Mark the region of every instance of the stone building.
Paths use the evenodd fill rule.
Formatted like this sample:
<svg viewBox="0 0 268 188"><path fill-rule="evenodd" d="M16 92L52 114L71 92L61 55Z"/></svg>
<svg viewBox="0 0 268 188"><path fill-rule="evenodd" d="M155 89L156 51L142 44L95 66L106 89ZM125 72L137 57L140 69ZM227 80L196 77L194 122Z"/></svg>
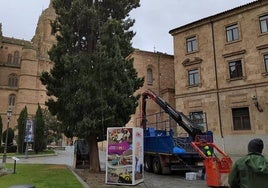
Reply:
<svg viewBox="0 0 268 188"><path fill-rule="evenodd" d="M37 108L38 102L43 108L47 99L48 99L45 88L41 83L39 78L43 71L49 71L52 67L52 63L50 60L47 52L55 42L55 37L51 33L50 21L55 19L55 11L51 6L43 12L39 19L35 35L31 41L27 41L3 36L0 27L0 101L0 112L3 122L3 132L6 128L7 119L6 114L8 109L12 109L12 115L10 121L10 127L13 128L17 125L17 120L22 109L27 106L29 117L35 115Z"/></svg>
<svg viewBox="0 0 268 188"><path fill-rule="evenodd" d="M157 95L162 97L165 100L172 106L175 107L174 92L174 55L165 54L160 52L152 52L144 51L136 49L129 57L134 59L134 67L137 71L140 78L144 77L144 83L143 87L139 89L136 93L141 95L144 91L148 89L154 91ZM130 120L127 126L140 126L141 116L141 100L140 98L139 105L136 110L136 113L132 115ZM153 100L147 100L147 106L146 110L148 115L154 114L163 111ZM165 119L168 118L164 115L161 117ZM150 117L153 118L153 116Z"/></svg>
<svg viewBox="0 0 268 188"><path fill-rule="evenodd" d="M186 114L194 112L200 113L205 112L207 116L208 125L209 129L213 131L216 143L224 148L226 152L233 154L247 153L247 144L250 138L255 137L259 137L263 139L265 143L268 143L268 52L268 1L259 0L188 24L171 30L170 33L173 37L174 45L175 94L176 108L181 109ZM268 145L264 151L267 156L268 153Z"/></svg>
<svg viewBox="0 0 268 188"><path fill-rule="evenodd" d="M251 137L260 137L268 144L268 129L266 125L268 118L268 40L268 1L259 0L177 28L170 31L174 41L174 56L157 52L151 52L136 50L129 56L134 58L134 64L139 76L145 78L144 86L136 94L141 94L145 89L150 89L166 100L169 104L185 114L198 114L205 113L209 129L213 131L216 143L229 153L246 153L246 144ZM44 71L49 71L53 65L48 56L47 52L56 41L51 31L50 22L56 18L54 9L51 5L42 13L39 19L35 35L31 41L16 39L3 36L0 28L0 114L3 120L4 130L7 121L6 112L10 107L13 113L11 118L10 127L16 126L19 114L26 105L30 116L35 114L38 103L43 107L47 99L46 90L39 80L40 74ZM141 113L141 105L139 105L127 126L139 126ZM147 105L147 114L152 114L161 111L160 107L149 99ZM265 154L268 155L268 147L265 147Z"/></svg>

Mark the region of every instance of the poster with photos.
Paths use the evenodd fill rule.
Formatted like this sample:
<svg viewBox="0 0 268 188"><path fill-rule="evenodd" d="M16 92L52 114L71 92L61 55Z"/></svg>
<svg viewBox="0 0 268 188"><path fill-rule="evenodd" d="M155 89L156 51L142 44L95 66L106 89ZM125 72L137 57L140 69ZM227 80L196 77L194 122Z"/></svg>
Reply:
<svg viewBox="0 0 268 188"><path fill-rule="evenodd" d="M107 184L135 185L142 182L144 177L143 170L143 129L140 128L122 127L107 128L107 140L106 163L106 178L105 180Z"/></svg>

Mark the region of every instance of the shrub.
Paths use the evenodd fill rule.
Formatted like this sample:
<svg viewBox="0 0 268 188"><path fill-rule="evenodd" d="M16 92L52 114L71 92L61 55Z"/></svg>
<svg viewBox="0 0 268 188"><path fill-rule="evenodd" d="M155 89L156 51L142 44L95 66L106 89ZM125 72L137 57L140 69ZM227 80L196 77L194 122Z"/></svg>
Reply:
<svg viewBox="0 0 268 188"><path fill-rule="evenodd" d="M8 128L8 136L7 145L9 146L13 145L14 133L14 131L10 128ZM7 131L6 129L3 133L3 135L2 139L3 143L7 144L5 143Z"/></svg>
<svg viewBox="0 0 268 188"><path fill-rule="evenodd" d="M11 145L13 146L7 146L7 153L16 153L17 151L17 146L15 145ZM4 153L4 146L1 146L0 149L0 153Z"/></svg>

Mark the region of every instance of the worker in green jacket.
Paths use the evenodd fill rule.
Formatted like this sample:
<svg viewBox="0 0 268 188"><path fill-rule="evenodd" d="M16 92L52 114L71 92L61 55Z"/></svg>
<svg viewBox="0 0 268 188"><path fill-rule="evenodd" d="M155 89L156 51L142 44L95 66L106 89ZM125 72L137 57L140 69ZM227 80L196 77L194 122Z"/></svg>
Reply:
<svg viewBox="0 0 268 188"><path fill-rule="evenodd" d="M245 156L237 160L233 166L231 172L230 172L228 181L230 186L230 188L263 188L268 187L268 161L262 154L263 146L263 142L260 138L256 138L252 140L251 140L248 145L248 155Z"/></svg>
<svg viewBox="0 0 268 188"><path fill-rule="evenodd" d="M212 156L212 153L209 146L207 145L204 146L205 155L209 157Z"/></svg>

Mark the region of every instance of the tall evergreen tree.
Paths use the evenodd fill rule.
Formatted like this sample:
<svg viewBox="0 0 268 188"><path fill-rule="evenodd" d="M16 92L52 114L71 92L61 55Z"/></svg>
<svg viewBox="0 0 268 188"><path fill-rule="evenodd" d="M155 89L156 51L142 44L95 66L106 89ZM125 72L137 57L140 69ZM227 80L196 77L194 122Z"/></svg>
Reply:
<svg viewBox="0 0 268 188"><path fill-rule="evenodd" d="M46 147L46 139L45 134L44 134L46 129L45 124L44 118L43 117L42 110L39 104L38 105L38 106L35 117L34 126L35 131L34 138L34 149L35 153L37 153L44 150Z"/></svg>
<svg viewBox="0 0 268 188"><path fill-rule="evenodd" d="M2 145L1 140L2 142L2 136L3 126L2 117L0 115L0 147Z"/></svg>
<svg viewBox="0 0 268 188"><path fill-rule="evenodd" d="M18 128L18 138L17 142L18 146L18 151L19 153L23 153L25 150L26 146L24 142L25 130L26 123L28 115L27 109L26 105L22 111L21 111L18 120L17 118Z"/></svg>
<svg viewBox="0 0 268 188"><path fill-rule="evenodd" d="M87 139L89 144L90 158L90 168L94 171L100 171L97 143L96 140L101 139L106 132L107 127L123 126L130 120L130 115L134 113L137 106L139 96L135 96L134 92L143 85L143 79L137 77L137 73L133 66L133 60L126 60L126 58L133 50L131 41L135 33L129 29L134 25L134 20L129 18L129 12L133 9L139 7L139 0L104 0L100 1L96 0L54 0L53 5L58 16L52 26L57 38L57 43L49 52L50 58L54 62L54 66L50 73L46 72L42 74L41 79L42 83L47 86L47 94L51 97L46 104L53 115L57 115L57 118L64 124L64 133L70 137L75 136Z"/></svg>

